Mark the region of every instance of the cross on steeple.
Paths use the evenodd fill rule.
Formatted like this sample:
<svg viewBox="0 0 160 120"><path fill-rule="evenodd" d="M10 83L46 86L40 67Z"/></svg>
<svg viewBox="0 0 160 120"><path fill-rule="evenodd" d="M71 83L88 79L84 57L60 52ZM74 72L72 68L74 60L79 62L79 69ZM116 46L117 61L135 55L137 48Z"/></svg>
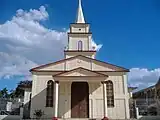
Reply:
<svg viewBox="0 0 160 120"><path fill-rule="evenodd" d="M81 1L82 0L79 0L79 4L77 14L76 23L85 23L85 21L82 8Z"/></svg>

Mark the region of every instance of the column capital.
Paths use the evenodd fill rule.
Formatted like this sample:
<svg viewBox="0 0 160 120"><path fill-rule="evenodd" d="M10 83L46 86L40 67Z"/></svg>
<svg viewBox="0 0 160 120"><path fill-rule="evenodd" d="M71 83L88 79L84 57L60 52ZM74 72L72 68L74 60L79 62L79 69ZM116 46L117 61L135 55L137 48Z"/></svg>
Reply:
<svg viewBox="0 0 160 120"><path fill-rule="evenodd" d="M107 81L101 81L102 85L103 84L107 83Z"/></svg>
<svg viewBox="0 0 160 120"><path fill-rule="evenodd" d="M59 81L56 81L54 82L59 84Z"/></svg>

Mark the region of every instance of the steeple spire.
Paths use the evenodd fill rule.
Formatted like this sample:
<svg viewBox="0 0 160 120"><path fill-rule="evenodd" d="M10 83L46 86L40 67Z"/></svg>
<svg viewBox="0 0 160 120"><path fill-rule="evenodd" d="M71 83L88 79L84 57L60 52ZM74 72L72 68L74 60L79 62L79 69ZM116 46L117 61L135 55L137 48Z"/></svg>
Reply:
<svg viewBox="0 0 160 120"><path fill-rule="evenodd" d="M77 13L76 23L85 23L83 12L81 2L81 0L79 0L78 12Z"/></svg>

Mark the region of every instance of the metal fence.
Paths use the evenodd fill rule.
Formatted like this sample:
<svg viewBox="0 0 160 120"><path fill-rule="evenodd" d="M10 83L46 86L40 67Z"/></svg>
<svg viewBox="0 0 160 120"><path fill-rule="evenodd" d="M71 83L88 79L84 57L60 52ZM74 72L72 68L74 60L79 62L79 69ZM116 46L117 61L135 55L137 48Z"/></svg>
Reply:
<svg viewBox="0 0 160 120"><path fill-rule="evenodd" d="M136 114L136 108L138 108L138 114L142 116L160 116L160 101L159 99L155 99L149 98L151 99L131 99L129 103L130 103L130 114L132 118L135 118Z"/></svg>
<svg viewBox="0 0 160 120"><path fill-rule="evenodd" d="M153 99L149 98L151 99L130 99L129 102L130 114L131 118L136 118L137 116L136 110L137 110L136 108L138 108L138 112L139 115L144 116L160 116L160 100L158 99ZM19 98L12 99L8 99L0 98L0 115L20 115L20 108L23 104L23 99ZM29 113L28 111L27 113Z"/></svg>

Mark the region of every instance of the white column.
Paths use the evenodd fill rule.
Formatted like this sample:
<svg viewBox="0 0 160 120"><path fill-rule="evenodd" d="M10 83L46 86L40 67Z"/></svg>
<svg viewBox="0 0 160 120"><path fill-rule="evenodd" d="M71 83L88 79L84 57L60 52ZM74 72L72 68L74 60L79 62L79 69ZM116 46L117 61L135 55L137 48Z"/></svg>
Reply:
<svg viewBox="0 0 160 120"><path fill-rule="evenodd" d="M103 86L103 97L104 111L104 117L107 117L108 116L107 105L107 97L106 84L105 82L102 82Z"/></svg>
<svg viewBox="0 0 160 120"><path fill-rule="evenodd" d="M54 96L54 117L56 117L57 119L58 115L58 105L59 91L59 82L57 81L55 81L55 85L54 89L55 87L54 91L55 89Z"/></svg>
<svg viewBox="0 0 160 120"><path fill-rule="evenodd" d="M129 107L129 95L127 81L127 75L123 75L124 87L125 101L125 111L126 119L129 119L130 117L130 113L129 110L130 112Z"/></svg>

